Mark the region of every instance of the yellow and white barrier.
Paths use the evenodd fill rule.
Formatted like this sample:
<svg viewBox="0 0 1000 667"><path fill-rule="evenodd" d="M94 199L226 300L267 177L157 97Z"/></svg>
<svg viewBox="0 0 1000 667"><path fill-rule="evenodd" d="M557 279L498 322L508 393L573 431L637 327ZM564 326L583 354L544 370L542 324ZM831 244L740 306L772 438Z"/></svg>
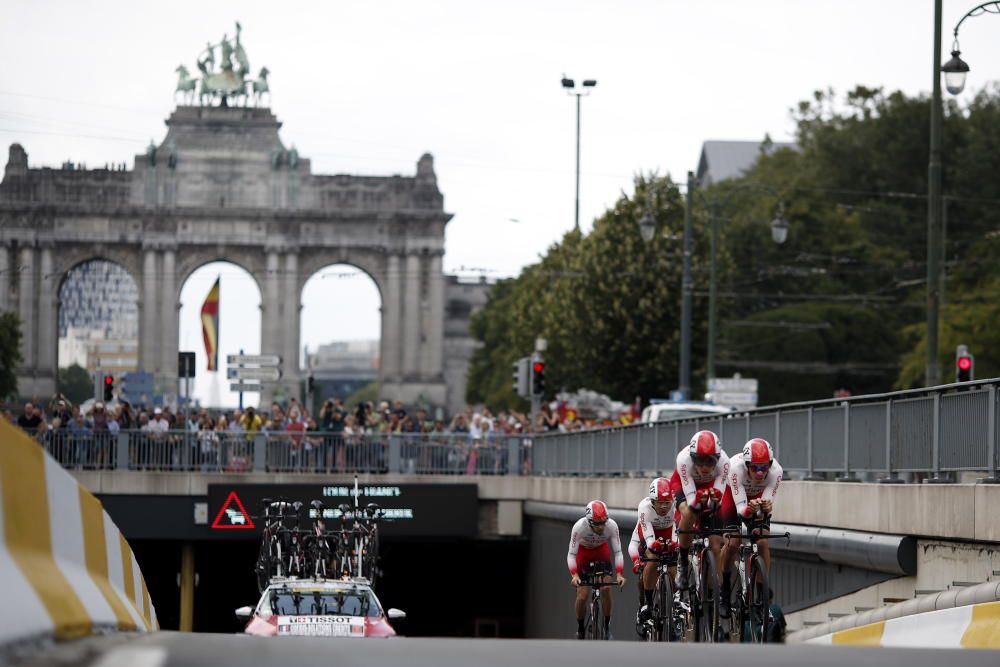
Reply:
<svg viewBox="0 0 1000 667"><path fill-rule="evenodd" d="M99 502L36 443L18 429L0 420L0 585L5 601L0 607L0 644L47 638L66 640L114 630L145 632L158 629L155 612L143 577L130 547Z"/></svg>
<svg viewBox="0 0 1000 667"><path fill-rule="evenodd" d="M835 632L807 640L807 643L883 647L929 648L1000 648L1000 601L955 607L900 617Z"/></svg>

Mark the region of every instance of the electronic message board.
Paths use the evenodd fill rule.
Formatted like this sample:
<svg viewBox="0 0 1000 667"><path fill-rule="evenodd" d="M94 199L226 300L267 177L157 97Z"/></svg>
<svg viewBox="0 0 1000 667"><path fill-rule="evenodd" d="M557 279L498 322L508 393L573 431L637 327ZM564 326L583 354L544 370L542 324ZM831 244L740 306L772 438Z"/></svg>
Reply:
<svg viewBox="0 0 1000 667"><path fill-rule="evenodd" d="M381 534L386 538L476 537L478 530L478 494L476 484L399 484L359 483L357 502L361 508L375 502L386 514L380 525ZM215 538L258 538L261 532L264 499L303 503L300 527L309 527L309 510L311 501L318 500L323 503L325 520L329 528L341 520L351 523L355 501L355 487L353 483L330 484L208 484L208 513L209 525ZM347 515L342 518L340 505L346 505Z"/></svg>

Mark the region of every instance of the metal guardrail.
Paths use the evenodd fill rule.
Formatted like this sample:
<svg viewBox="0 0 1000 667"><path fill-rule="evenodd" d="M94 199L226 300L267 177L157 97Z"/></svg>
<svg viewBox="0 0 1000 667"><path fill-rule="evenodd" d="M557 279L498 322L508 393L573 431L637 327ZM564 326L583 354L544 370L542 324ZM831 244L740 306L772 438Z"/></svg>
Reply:
<svg viewBox="0 0 1000 667"><path fill-rule="evenodd" d="M770 441L785 471L805 472L805 479L816 478L822 472L851 482L857 473L883 474L885 481L899 481L898 473L923 473L937 480L943 472L986 471L998 480L997 431L999 378L981 381L874 395L773 406L730 414L538 436L534 438L533 472L544 475L649 475L673 469L677 453L697 430L710 429L718 433L731 456L751 437L762 437Z"/></svg>
<svg viewBox="0 0 1000 667"><path fill-rule="evenodd" d="M990 481L1000 480L997 427L999 378L983 381L873 395L774 406L729 414L571 432L471 439L467 434L386 434L352 435L311 432L262 432L254 434L209 431L154 433L141 431L89 433L50 430L42 444L66 468L168 471L322 473L467 474L577 476L650 476L673 470L677 453L697 430L710 429L718 433L731 455L753 436L769 439L785 471L802 472L805 479L820 479L822 474L853 482L857 473L882 476L882 481L900 481L899 473L914 473L940 481L942 474L964 471L991 472Z"/></svg>
<svg viewBox="0 0 1000 667"><path fill-rule="evenodd" d="M455 475L514 475L531 474L531 440L523 437L472 439L466 434L388 434L356 435L316 432L261 432L253 434L209 431L173 431L154 433L144 431L96 432L72 432L64 429L47 432L41 443L54 459L67 469L223 473L264 472L313 474L372 473Z"/></svg>

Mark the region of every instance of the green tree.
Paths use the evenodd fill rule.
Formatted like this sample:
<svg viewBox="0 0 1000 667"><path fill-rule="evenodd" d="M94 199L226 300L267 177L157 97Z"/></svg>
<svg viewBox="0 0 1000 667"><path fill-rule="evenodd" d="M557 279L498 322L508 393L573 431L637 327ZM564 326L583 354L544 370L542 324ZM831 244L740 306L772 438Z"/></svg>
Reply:
<svg viewBox="0 0 1000 667"><path fill-rule="evenodd" d="M68 398L73 404L79 404L94 396L94 383L92 375L85 369L76 363L66 368L59 369L58 380L58 390Z"/></svg>
<svg viewBox="0 0 1000 667"><path fill-rule="evenodd" d="M471 360L467 400L499 407L525 407L511 389L511 367L516 358L530 354L537 336L548 340L546 379L549 392L587 388L629 400L666 395L677 383L677 347L680 294L680 245L677 239L684 223L681 196L669 177L636 177L634 197L622 195L614 207L594 222L593 230L586 236L574 231L552 246L539 263L526 268L519 277L496 285L485 307L474 316L470 330L482 344ZM648 209L655 217L659 228L653 241L644 243L639 234L638 221Z"/></svg>
<svg viewBox="0 0 1000 667"><path fill-rule="evenodd" d="M752 228L766 220L775 198L763 190L738 199L724 237L724 283L728 292L742 294L724 305L730 319L782 317L791 322L811 322L821 302L844 304L853 315L845 320L845 309L825 310L830 328L822 335L794 329L767 332L783 345L729 345L761 330L723 325L722 357L781 362L787 350L796 350L796 360L827 364L824 374L806 378L807 364L794 371L758 370L763 396L779 401L823 397L842 385L856 393L922 385L926 307L927 209L926 205L929 99L860 87L848 93L841 104L831 91L820 92L793 112L798 124L798 149L762 157L743 179L718 184L720 191L744 184L762 184L781 192L792 224L786 245L774 246ZM994 176L1000 167L1000 96L996 88L982 92L965 108L949 102L944 122L945 193L948 197L948 276L942 320L943 369L951 367L955 342L962 342L982 351L989 345L989 308L983 305L999 296L994 278L1000 271L995 259L1000 243L991 232L1000 228L1000 184ZM977 357L977 375L983 377L990 363ZM844 342L831 349L829 336ZM737 366L720 364L725 371L742 370ZM808 342L811 358L800 348Z"/></svg>
<svg viewBox="0 0 1000 667"><path fill-rule="evenodd" d="M17 395L17 380L16 369L21 360L20 349L21 334L19 318L14 313L1 313L0 318L0 397L11 397Z"/></svg>
<svg viewBox="0 0 1000 667"><path fill-rule="evenodd" d="M922 383L923 333L926 314L928 98L858 86L841 98L830 91L820 91L792 111L797 127L797 149L765 153L747 173L699 191L693 213L694 251L693 393L697 396L703 385L708 282L708 202L726 202L720 218L717 373L759 377L765 403L827 398L840 387L862 394ZM596 221L590 234L570 233L518 277L497 285L486 307L473 319L472 332L483 344L471 362L468 399L500 406L517 405L510 388L511 362L530 352L537 335L549 339L547 378L550 390L590 388L627 400L663 395L677 384L681 260L678 241L683 213L682 198L669 178L636 178L634 197L624 196ZM1000 293L1000 165L1000 87L982 91L965 107L949 101L944 121L944 180L948 219L946 304L943 310L942 361L949 368L955 343L967 343L976 355L978 377L1000 370L990 357ZM662 233L649 245L640 240L635 222L648 206L654 211ZM787 243L773 244L768 227L781 200L790 225Z"/></svg>

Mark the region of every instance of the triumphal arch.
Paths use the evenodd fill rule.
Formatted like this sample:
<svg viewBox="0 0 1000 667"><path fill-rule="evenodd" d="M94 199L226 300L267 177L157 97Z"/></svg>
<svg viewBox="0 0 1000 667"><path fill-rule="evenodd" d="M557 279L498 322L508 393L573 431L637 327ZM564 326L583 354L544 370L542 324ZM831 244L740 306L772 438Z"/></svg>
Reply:
<svg viewBox="0 0 1000 667"><path fill-rule="evenodd" d="M57 324L59 287L69 269L93 259L111 260L128 270L139 289L139 365L166 387L176 387L180 288L190 273L210 261L225 260L244 268L256 279L262 295L262 354L279 354L284 361L279 386L267 388L289 395L299 394L303 372L299 367L299 314L303 284L314 271L334 263L348 263L365 271L376 283L383 301L379 378L383 396L438 405L460 405L462 396L447 396L445 349L446 291L451 281L443 273L445 227L451 216L445 212L431 154L417 159L414 174L381 177L313 174L309 160L281 141L279 119L262 102L267 99L267 68L252 76L238 25L235 37L207 47L197 60L198 79L179 66L178 94L183 100L166 120L166 136L133 159L133 165L98 169L29 167L26 151L18 144L11 145L0 191L0 309L17 312L23 325L22 363L18 371L20 394L46 396L54 392L57 373ZM453 389L464 392L464 377Z"/></svg>

